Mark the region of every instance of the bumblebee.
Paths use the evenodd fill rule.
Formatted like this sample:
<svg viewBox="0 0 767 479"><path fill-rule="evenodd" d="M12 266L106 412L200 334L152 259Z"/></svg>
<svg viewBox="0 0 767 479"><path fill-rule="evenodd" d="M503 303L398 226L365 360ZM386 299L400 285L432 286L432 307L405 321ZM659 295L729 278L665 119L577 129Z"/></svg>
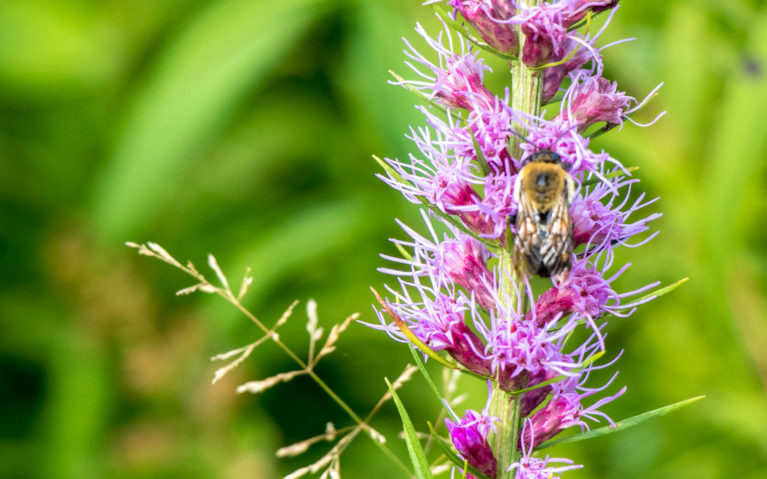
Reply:
<svg viewBox="0 0 767 479"><path fill-rule="evenodd" d="M515 183L514 196L518 206L515 222L516 228L516 235L514 243L514 260L517 271L562 280L566 277L570 269L573 252L573 229L569 208L575 194L575 182L568 173L569 165L562 162L558 154L550 150L542 150L531 155L519 172Z"/></svg>

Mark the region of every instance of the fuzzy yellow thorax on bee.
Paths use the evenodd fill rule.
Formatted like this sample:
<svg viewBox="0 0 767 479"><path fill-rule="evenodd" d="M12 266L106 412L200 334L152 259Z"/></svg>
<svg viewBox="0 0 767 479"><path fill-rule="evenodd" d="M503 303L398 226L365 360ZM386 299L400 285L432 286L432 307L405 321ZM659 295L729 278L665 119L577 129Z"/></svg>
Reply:
<svg viewBox="0 0 767 479"><path fill-rule="evenodd" d="M573 255L572 221L568 210L575 193L575 183L566 170L567 165L563 164L559 155L549 150L543 150L532 155L520 171L515 182L514 196L519 207L516 217L516 235L514 243L514 256L517 269L521 272L547 277L551 276L562 280L569 271Z"/></svg>

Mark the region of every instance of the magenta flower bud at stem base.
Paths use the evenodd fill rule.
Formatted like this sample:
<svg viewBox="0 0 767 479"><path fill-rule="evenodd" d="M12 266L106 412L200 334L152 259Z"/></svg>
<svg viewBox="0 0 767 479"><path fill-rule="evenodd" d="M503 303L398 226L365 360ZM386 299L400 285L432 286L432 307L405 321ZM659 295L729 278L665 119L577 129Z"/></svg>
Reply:
<svg viewBox="0 0 767 479"><path fill-rule="evenodd" d="M490 418L472 410L467 410L463 419L455 422L445 419L445 423L449 432L450 438L457 450L466 461L479 472L488 477L493 478L497 477L497 462L487 439L492 426L492 422L498 418Z"/></svg>

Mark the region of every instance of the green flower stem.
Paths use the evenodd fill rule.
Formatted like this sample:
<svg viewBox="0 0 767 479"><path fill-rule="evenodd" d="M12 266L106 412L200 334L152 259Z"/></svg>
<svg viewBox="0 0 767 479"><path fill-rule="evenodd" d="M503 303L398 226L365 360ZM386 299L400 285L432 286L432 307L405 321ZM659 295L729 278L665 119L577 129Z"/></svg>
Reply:
<svg viewBox="0 0 767 479"><path fill-rule="evenodd" d="M519 459L518 442L520 431L520 403L519 398L500 389L498 381L495 381L491 395L490 414L499 418L496 435L490 439L498 464L498 479L512 479L515 473L507 469ZM533 116L540 116L543 69L528 68L520 59L511 64L512 82L512 109ZM512 257L513 244L509 235L507 242L508 247L502 249L499 260L499 272L502 294L511 301L516 301L518 292L523 299L525 288L522 276L516 275ZM521 157L520 145L528 133L515 124L519 137L512 135L509 142L509 151L513 157ZM517 30L520 56L524 45L525 37ZM541 0L528 0L526 5L539 5Z"/></svg>
<svg viewBox="0 0 767 479"><path fill-rule="evenodd" d="M517 450L518 446L519 416L520 411L518 398L500 389L499 383L495 382L493 387L490 408L490 414L499 418L500 422L492 446L498 465L498 479L512 479L515 471L508 471L509 466L518 460Z"/></svg>

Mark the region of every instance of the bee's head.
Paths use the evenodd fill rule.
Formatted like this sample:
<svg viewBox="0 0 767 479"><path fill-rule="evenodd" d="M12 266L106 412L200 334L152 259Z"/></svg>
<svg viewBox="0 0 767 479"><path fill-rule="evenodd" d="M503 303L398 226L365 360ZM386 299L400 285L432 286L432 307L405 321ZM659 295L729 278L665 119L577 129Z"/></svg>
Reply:
<svg viewBox="0 0 767 479"><path fill-rule="evenodd" d="M563 162L560 155L553 151L548 149L543 149L539 151L530 155L525 163L533 163L531 162L543 163L556 164L562 167L565 171L569 171L572 164Z"/></svg>

